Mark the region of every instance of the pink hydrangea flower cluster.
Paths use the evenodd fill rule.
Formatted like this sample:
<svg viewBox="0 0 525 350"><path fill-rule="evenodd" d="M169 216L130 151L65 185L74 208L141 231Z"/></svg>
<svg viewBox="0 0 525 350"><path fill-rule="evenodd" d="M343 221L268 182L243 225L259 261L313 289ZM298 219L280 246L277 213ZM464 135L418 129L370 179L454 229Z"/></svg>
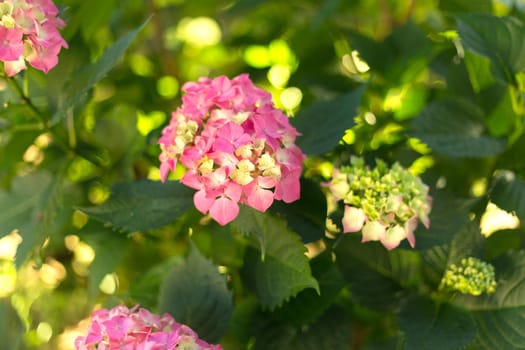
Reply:
<svg viewBox="0 0 525 350"><path fill-rule="evenodd" d="M430 223L429 216L431 209L431 200L428 187L418 177L413 175L398 163L393 164L390 168L382 160L376 160L376 167L371 169L367 166L362 158L352 157L349 165L334 169L331 180L326 184L335 200L344 204L344 213L342 223L344 233L357 232L362 232L362 242L371 241L379 241L389 250L396 248L402 240L407 239L412 248L416 245L414 233L420 219L428 229Z"/></svg>
<svg viewBox="0 0 525 350"><path fill-rule="evenodd" d="M57 29L64 27L64 22L58 16L59 11L51 0L5 0L0 2L0 61L3 61L6 74L11 77L26 68L26 61L35 68L47 72L58 63L58 54L62 47L67 48L67 44Z"/></svg>
<svg viewBox="0 0 525 350"><path fill-rule="evenodd" d="M86 336L77 337L75 341L75 350L172 350L181 349L204 350L222 350L221 345L211 345L200 339L196 333L187 326L176 322L170 315L166 314L159 316L151 313L147 310L138 306L129 309L125 306L119 305L110 310L102 309L92 312L92 321L88 328Z"/></svg>
<svg viewBox="0 0 525 350"><path fill-rule="evenodd" d="M194 206L204 214L209 213L211 217L221 225L229 223L238 215L240 202L263 212L269 208L274 199L289 203L298 199L300 195L300 185L299 181L305 156L295 144L295 140L298 133L281 110L275 108L268 92L254 86L246 73L232 79L222 76L212 79L203 77L196 82L186 83L182 89L185 93L182 99L182 105L173 114L169 125L164 128L162 135L158 142L162 151L159 158L161 163L160 170L162 181L165 181L169 172L174 170L179 161L187 170L180 182L198 191L194 195Z"/></svg>

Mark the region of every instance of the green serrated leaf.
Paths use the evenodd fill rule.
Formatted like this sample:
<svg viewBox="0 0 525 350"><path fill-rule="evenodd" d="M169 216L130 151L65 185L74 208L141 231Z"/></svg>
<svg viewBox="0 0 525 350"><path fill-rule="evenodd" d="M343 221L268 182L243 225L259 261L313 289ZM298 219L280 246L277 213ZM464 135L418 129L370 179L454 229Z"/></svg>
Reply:
<svg viewBox="0 0 525 350"><path fill-rule="evenodd" d="M255 249L249 249L245 261L245 274L250 281L260 302L263 306L271 309L278 306L302 290L308 288L313 288L319 293L319 285L311 273L308 259L305 254L306 250L298 235L288 229L284 221L268 213L262 213L242 205L239 215L232 224L241 232L249 235L249 244Z"/></svg>
<svg viewBox="0 0 525 350"><path fill-rule="evenodd" d="M421 225L418 226L415 232L416 240L416 249L421 251L437 246L449 243L457 232L463 228L468 221L468 216L469 210L472 205L471 201L456 198L447 192L440 190L431 190L432 204L432 209L430 213L430 225L428 229Z"/></svg>
<svg viewBox="0 0 525 350"><path fill-rule="evenodd" d="M493 70L497 79L504 82L515 83L514 75L518 72L525 70L525 45L523 38L525 35L525 27L516 19L509 17L500 18L492 15L476 13L468 13L456 16L458 23L458 33L465 48L481 55L487 57L491 60Z"/></svg>
<svg viewBox="0 0 525 350"><path fill-rule="evenodd" d="M199 337L210 342L216 342L223 336L226 331L233 312L232 296L226 285L225 277L220 275L216 266L202 255L192 242L191 242L189 255L184 263L176 265L164 281L160 291L159 308L161 312L169 312L178 322L186 324L198 333Z"/></svg>
<svg viewBox="0 0 525 350"><path fill-rule="evenodd" d="M427 144L437 153L456 158L469 157L478 158L494 156L503 151L505 147L505 141L501 139L496 139L486 135L483 112L474 104L467 100L455 99L448 99L434 102L428 105L417 118L415 118L412 124L412 136L417 137Z"/></svg>
<svg viewBox="0 0 525 350"><path fill-rule="evenodd" d="M340 96L333 100L317 102L305 109L301 110L299 114L292 120L293 124L302 135L297 138L297 145L301 148L303 152L309 155L315 155L324 153L329 151L335 147L344 135L345 130L349 129L355 125L354 118L357 114L357 110L366 86L362 86L356 90Z"/></svg>
<svg viewBox="0 0 525 350"><path fill-rule="evenodd" d="M367 307L378 310L392 310L396 308L401 296L404 287L417 284L420 279L420 259L417 252L399 249L388 252L379 242L361 243L359 236L346 235L335 249L336 257L336 262L347 281L351 283L351 291L354 298Z"/></svg>
<svg viewBox="0 0 525 350"><path fill-rule="evenodd" d="M102 55L98 61L91 65L82 69L74 75L70 81L66 84L66 95L63 103L52 117L51 123L56 124L66 116L67 112L78 104L82 100L83 96L101 80L105 77L110 70L115 66L141 30L142 30L149 20L149 18L136 29L128 33L116 42Z"/></svg>
<svg viewBox="0 0 525 350"><path fill-rule="evenodd" d="M525 221L525 181L517 178L515 173L505 170L501 170L496 174L490 194L492 202L496 204L499 207L507 211L515 213L521 221Z"/></svg>
<svg viewBox="0 0 525 350"><path fill-rule="evenodd" d="M436 304L429 300L419 297L411 297L404 301L398 315L399 327L404 332L406 341L405 350L418 350L422 349L431 350L461 350L473 340L477 333L477 327L472 317L468 312L447 304Z"/></svg>
<svg viewBox="0 0 525 350"><path fill-rule="evenodd" d="M323 237L325 233L325 224L327 208L327 204L325 195L321 190L319 184L309 180L301 179L301 192L300 199L292 203L285 203L281 201L274 201L270 211L277 212L283 216L292 230L301 236L303 243L307 243L317 241Z"/></svg>
<svg viewBox="0 0 525 350"><path fill-rule="evenodd" d="M312 271L313 275L317 280L319 284L320 294L311 289L303 290L282 307L274 311L274 316L284 321L288 321L297 326L308 325L312 323L320 317L332 303L346 284L346 282L337 267L332 260L332 256L329 252L325 252L311 260Z"/></svg>
<svg viewBox="0 0 525 350"><path fill-rule="evenodd" d="M181 215L193 206L193 191L180 183L175 181L170 181L163 183L156 181L143 180L135 182L115 184L112 188L112 192L109 199L100 206L87 208L79 208L84 212L95 219L119 229L132 232L158 228L176 220Z"/></svg>
<svg viewBox="0 0 525 350"><path fill-rule="evenodd" d="M518 307L520 308L505 309L486 311L480 311L473 313L476 322L479 329L478 335L472 348L478 350L491 350L496 349L521 350L525 349L525 307Z"/></svg>

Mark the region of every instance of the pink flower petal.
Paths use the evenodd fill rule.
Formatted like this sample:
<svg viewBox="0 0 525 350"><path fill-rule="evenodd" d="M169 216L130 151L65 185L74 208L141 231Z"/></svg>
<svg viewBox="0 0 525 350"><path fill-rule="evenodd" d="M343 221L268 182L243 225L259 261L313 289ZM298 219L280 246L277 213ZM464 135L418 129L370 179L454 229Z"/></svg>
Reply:
<svg viewBox="0 0 525 350"><path fill-rule="evenodd" d="M215 201L215 197L212 197L208 196L205 190L201 190L195 193L193 198L196 209L200 211L201 213L205 214L209 211L211 206L213 205Z"/></svg>
<svg viewBox="0 0 525 350"><path fill-rule="evenodd" d="M264 213L272 204L274 199L274 194L271 190L264 189L258 185L254 180L253 182L246 186L245 187L245 203L250 206Z"/></svg>
<svg viewBox="0 0 525 350"><path fill-rule="evenodd" d="M353 232L357 232L361 230L365 222L366 218L365 212L361 209L345 205L344 214L342 221L343 227L343 232L346 233Z"/></svg>
<svg viewBox="0 0 525 350"><path fill-rule="evenodd" d="M369 221L367 222L366 222L362 229L362 242L383 240L385 235L386 227L386 226L377 221Z"/></svg>
<svg viewBox="0 0 525 350"><path fill-rule="evenodd" d="M223 226L234 220L237 216L239 212L239 208L238 203L226 197L221 197L216 199L210 208L210 214L213 219L221 225Z"/></svg>
<svg viewBox="0 0 525 350"><path fill-rule="evenodd" d="M383 239L381 239L381 243L389 250L391 250L395 248L399 245L401 241L407 238L407 233L404 227L403 227L399 225L394 225L396 226L391 227L386 230L385 235Z"/></svg>

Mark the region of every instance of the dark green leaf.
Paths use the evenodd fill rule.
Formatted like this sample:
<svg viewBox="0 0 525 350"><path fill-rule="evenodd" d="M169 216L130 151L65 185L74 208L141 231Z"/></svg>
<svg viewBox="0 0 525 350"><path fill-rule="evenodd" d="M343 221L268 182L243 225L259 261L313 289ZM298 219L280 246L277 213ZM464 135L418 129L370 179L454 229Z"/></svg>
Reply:
<svg viewBox="0 0 525 350"><path fill-rule="evenodd" d="M0 337L4 345L9 345L9 349L14 350L19 349L22 340L23 332L24 331L22 322L16 310L12 306L9 298L0 298Z"/></svg>
<svg viewBox="0 0 525 350"><path fill-rule="evenodd" d="M115 272L116 268L122 260L128 251L130 240L124 236L116 234L109 228L104 226L100 223L93 221L89 221L78 233L81 239L94 249L95 253L95 258L89 267L89 274L88 296L94 301L99 293L99 286L103 279L107 274Z"/></svg>
<svg viewBox="0 0 525 350"><path fill-rule="evenodd" d="M19 231L23 239L22 244L19 246L16 259L18 266L24 261L31 250L37 245L43 243L44 238L47 233L43 233L39 226L47 223L53 213L49 213L49 209L43 204L48 198L43 197L50 189L53 183L53 179L49 173L45 172L38 172L14 179L12 187L10 191L0 191L0 219L1 235L5 235L16 229Z"/></svg>
<svg viewBox="0 0 525 350"><path fill-rule="evenodd" d="M470 257L474 257L483 258L485 238L482 235L477 222L465 225L455 234L454 238L449 244L437 246L422 253L422 257L425 262L425 271L437 289L445 271L451 264L458 264L463 258Z"/></svg>
<svg viewBox="0 0 525 350"><path fill-rule="evenodd" d="M309 155L315 155L324 153L333 149L344 135L345 130L352 128L355 123L354 119L356 115L365 88L364 86L356 90L338 97L334 100L317 102L307 108L302 110L292 121L295 126L302 135L297 138L297 145L301 148L303 152Z"/></svg>
<svg viewBox="0 0 525 350"><path fill-rule="evenodd" d="M523 40L525 36L525 29L521 23L515 19L510 17L502 18L486 14L478 14L470 13L457 16L458 24L458 31L463 44L467 49L489 58L491 61L495 76L499 81L514 83L515 81L514 75L518 72L525 70L525 44Z"/></svg>
<svg viewBox="0 0 525 350"><path fill-rule="evenodd" d="M168 272L172 270L176 266L183 263L183 258L180 256L175 256L154 266L150 269L131 285L127 293L130 298L142 306L152 310L158 306L158 297L163 280L165 279Z"/></svg>
<svg viewBox="0 0 525 350"><path fill-rule="evenodd" d="M298 349L305 350L317 350L321 349L340 350L346 350L350 348L351 342L351 325L344 311L340 309L332 308L325 313L318 321L308 327L298 329L290 325L277 323L269 323L262 329L260 335L256 337L255 350L279 349L282 350L294 350Z"/></svg>
<svg viewBox="0 0 525 350"><path fill-rule="evenodd" d="M111 225L114 227L132 232L157 228L165 225L176 220L182 214L192 207L193 191L180 183L175 181L169 181L165 183L147 180L143 180L135 182L115 184L112 189L112 193L109 199L100 206L80 209L92 217L100 221Z"/></svg>
<svg viewBox="0 0 525 350"><path fill-rule="evenodd" d="M472 202L455 198L450 194L441 190L431 190L432 202L432 209L430 213L430 225L428 229L419 224L415 232L416 240L416 250L425 250L436 246L445 244L450 242L456 233L463 228L468 221L468 215Z"/></svg>
<svg viewBox="0 0 525 350"><path fill-rule="evenodd" d="M493 156L498 154L504 150L506 143L502 140L493 138L486 135L483 112L474 104L466 100L452 99L434 102L428 105L418 117L414 119L412 126L413 130L412 135L420 139L427 144L437 153L452 157L470 157L477 158Z"/></svg>
<svg viewBox="0 0 525 350"><path fill-rule="evenodd" d="M74 75L70 81L65 85L67 90L65 100L54 115L51 121L54 124L58 122L65 117L69 110L76 106L82 99L85 94L101 80L105 77L110 70L115 66L138 34L143 28L149 20L148 19L136 29L128 33L112 45L100 58L96 63L82 69Z"/></svg>
<svg viewBox="0 0 525 350"><path fill-rule="evenodd" d="M474 312L474 316L479 330L473 349L480 350L491 350L495 349L516 350L521 350L525 349L525 307L516 308Z"/></svg>
<svg viewBox="0 0 525 350"><path fill-rule="evenodd" d="M176 265L164 281L160 294L160 311L170 313L178 322L186 324L198 333L200 337L210 342L217 342L226 332L233 310L232 297L231 292L227 289L225 277L219 274L217 267L200 254L197 248L191 243L188 257L185 263Z"/></svg>
<svg viewBox="0 0 525 350"><path fill-rule="evenodd" d="M272 211L282 214L292 230L301 236L303 243L307 243L317 241L324 236L327 207L326 197L321 190L319 184L309 180L301 179L301 195L299 200L292 203L285 203L281 201L275 201L271 208Z"/></svg>
<svg viewBox="0 0 525 350"><path fill-rule="evenodd" d="M351 283L352 296L359 302L370 308L378 310L392 310L396 308L404 287L418 283L420 271L420 261L416 252L398 249L389 252L380 244L376 242L361 243L359 237L352 235L346 235L335 249L336 256L336 262L347 281Z"/></svg>
<svg viewBox="0 0 525 350"><path fill-rule="evenodd" d="M313 275L319 283L320 294L311 289L304 290L280 308L274 311L275 317L291 322L297 326L306 325L310 324L321 316L326 309L332 304L339 293L346 284L346 282L334 262L330 253L324 252L311 261L312 271Z"/></svg>
<svg viewBox="0 0 525 350"><path fill-rule="evenodd" d="M245 274L254 289L257 296L262 305L269 308L275 308L305 288L313 288L319 293L319 284L312 275L306 254L304 254L306 250L298 235L290 231L283 220L275 217L268 213L262 213L250 208L243 206L238 216L232 224L241 232L249 235L249 243L254 249L248 250L245 260Z"/></svg>
<svg viewBox="0 0 525 350"><path fill-rule="evenodd" d="M411 297L404 302L398 315L400 328L405 334L406 343L405 350L418 350L422 349L431 350L458 350L462 349L472 341L476 335L477 331L476 324L469 313L453 306L446 304L436 304L430 300L419 297Z"/></svg>
<svg viewBox="0 0 525 350"><path fill-rule="evenodd" d="M525 167L525 158L521 153L524 148L525 150L525 133L522 133L512 144L498 159L498 168L503 169L507 169L515 171L521 174Z"/></svg>
<svg viewBox="0 0 525 350"><path fill-rule="evenodd" d="M497 206L507 211L516 213L521 221L525 221L525 181L519 179L512 171L500 170L495 177L491 191L490 190L491 199Z"/></svg>

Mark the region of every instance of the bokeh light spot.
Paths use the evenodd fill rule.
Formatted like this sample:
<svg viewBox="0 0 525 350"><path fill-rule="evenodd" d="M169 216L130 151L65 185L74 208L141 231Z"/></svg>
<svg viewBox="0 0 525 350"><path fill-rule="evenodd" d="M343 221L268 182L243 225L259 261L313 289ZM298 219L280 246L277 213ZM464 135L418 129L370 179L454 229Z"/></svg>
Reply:
<svg viewBox="0 0 525 350"><path fill-rule="evenodd" d="M281 103L285 109L289 110L293 110L297 108L300 104L302 100L303 95L300 89L296 87L290 87L283 90L280 95L280 99Z"/></svg>
<svg viewBox="0 0 525 350"><path fill-rule="evenodd" d="M177 38L182 41L190 45L197 47L204 47L218 44L221 40L222 34L221 30L218 24L214 19L207 17L198 17L194 18L183 18L179 23L177 27Z"/></svg>
<svg viewBox="0 0 525 350"><path fill-rule="evenodd" d="M281 64L277 64L272 66L269 70L267 76L268 80L274 87L278 88L282 88L286 86L290 77L291 73L290 67L286 65Z"/></svg>
<svg viewBox="0 0 525 350"><path fill-rule="evenodd" d="M130 67L134 74L141 76L152 76L154 72L154 66L152 62L144 55L136 53L131 55L130 56L129 61Z"/></svg>
<svg viewBox="0 0 525 350"><path fill-rule="evenodd" d="M244 53L243 57L245 62L249 65L255 68L265 68L270 66L271 64L270 52L266 46L258 45L252 45L247 47Z"/></svg>
<svg viewBox="0 0 525 350"><path fill-rule="evenodd" d="M180 85L178 81L175 77L169 76L162 76L157 82L157 86L156 86L158 94L164 98L169 99L171 99L177 95L179 90Z"/></svg>

